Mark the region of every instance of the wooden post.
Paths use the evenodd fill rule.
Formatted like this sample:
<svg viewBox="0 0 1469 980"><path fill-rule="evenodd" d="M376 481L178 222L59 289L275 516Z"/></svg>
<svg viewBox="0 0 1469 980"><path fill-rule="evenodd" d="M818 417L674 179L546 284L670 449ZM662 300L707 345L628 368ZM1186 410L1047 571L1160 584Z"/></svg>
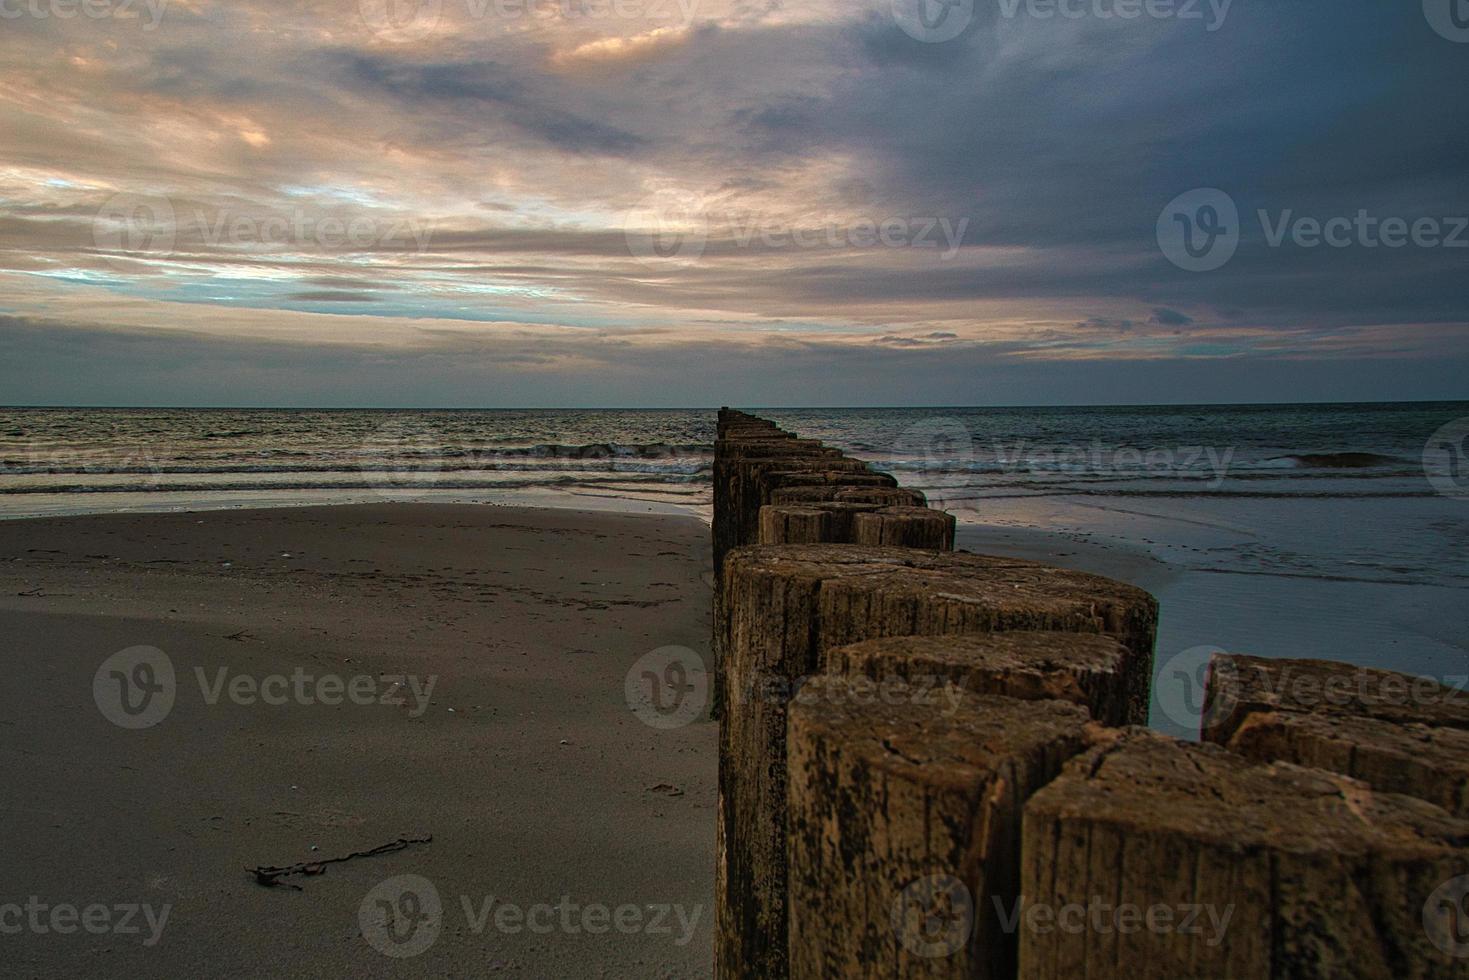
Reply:
<svg viewBox="0 0 1469 980"><path fill-rule="evenodd" d="M828 649L882 636L1045 629L1111 634L1150 664L1156 625L1156 602L1142 590L1094 576L1021 560L896 548L812 545L739 548L726 558L723 601L728 614L725 677L727 705L720 726L716 963L721 977L782 977L787 970L786 861L786 698L799 679L820 672ZM1146 684L1129 693L1129 717L1146 717L1148 700Z"/></svg>
<svg viewBox="0 0 1469 980"><path fill-rule="evenodd" d="M1314 766L1360 779L1381 791L1414 795L1462 816L1469 816L1469 694L1422 677L1317 660L1275 660L1224 654L1214 657L1207 682L1202 737L1252 759Z"/></svg>
<svg viewBox="0 0 1469 980"><path fill-rule="evenodd" d="M775 489L785 486L794 479L809 477L832 481L839 480L842 474L857 475L869 475L872 471L861 461L837 457L810 459L797 457L742 460L737 463L738 474L737 481L738 487L736 505L739 509L738 525L740 533L739 545L757 544L759 533L759 508L770 503L770 496Z"/></svg>
<svg viewBox="0 0 1469 980"><path fill-rule="evenodd" d="M834 499L841 502L872 503L890 507L926 507L927 503L925 495L920 491L903 488L877 488L839 487Z"/></svg>
<svg viewBox="0 0 1469 980"><path fill-rule="evenodd" d="M731 440L717 440L712 476L713 488L712 544L715 577L722 575L722 558L729 548L739 545L738 535L741 512L737 501L740 488L738 476L738 461L749 458L772 457L820 456L830 458L834 451L808 440L784 439L763 439L751 441Z"/></svg>
<svg viewBox="0 0 1469 980"><path fill-rule="evenodd" d="M1055 777L1064 761L1087 747L1088 714L1078 706L1053 701L1031 702L971 693L953 702L927 700L933 692L899 683L872 684L865 678L815 678L798 693L789 714L790 912L790 976L802 980L856 977L940 978L1009 980L1015 969L1015 936L1006 933L994 907L1010 908L1019 898L1021 809L1031 794ZM932 923L934 900L954 902L951 920Z"/></svg>
<svg viewBox="0 0 1469 980"><path fill-rule="evenodd" d="M1149 657L1133 652L1112 637L1095 634L1041 631L932 636L889 637L828 650L823 666L831 675L864 676L878 682L896 678L916 682L950 684L973 694L999 695L1026 700L1060 700L1084 706L1098 723L1116 726L1129 723L1131 692L1148 685L1151 662Z"/></svg>
<svg viewBox="0 0 1469 980"><path fill-rule="evenodd" d="M1469 692L1446 687L1431 679L1328 661L1303 659L1272 659L1226 654L1214 656L1206 681L1202 733L1204 740L1224 744L1250 713L1276 710L1321 712L1335 715L1373 718L1384 721L1469 729Z"/></svg>
<svg viewBox="0 0 1469 980"><path fill-rule="evenodd" d="M853 523L853 543L874 546L901 546L932 550L953 550L956 524L953 516L942 511L915 507L890 507L857 516Z"/></svg>
<svg viewBox="0 0 1469 980"><path fill-rule="evenodd" d="M1248 715L1225 745L1232 752L1261 762L1288 762L1327 770L1359 779L1381 792L1406 794L1434 804L1459 817L1469 818L1469 731L1314 712L1261 712Z"/></svg>
<svg viewBox="0 0 1469 980"><path fill-rule="evenodd" d="M767 505L760 510L758 544L767 545L793 544L851 543L854 517L875 510L877 506L834 502L826 502L801 506L779 505Z"/></svg>
<svg viewBox="0 0 1469 980"><path fill-rule="evenodd" d="M724 557L732 547L754 542L758 534L758 505L752 515L744 499L751 494L752 470L806 468L810 460L820 459L827 465L851 469L863 465L844 459L839 452L812 440L763 438L745 441L734 439L717 441L713 477L713 515L711 532L715 595L711 641L710 712L713 719L720 718L724 708L723 673L726 616L721 604ZM756 467L756 460L769 465Z"/></svg>
<svg viewBox="0 0 1469 980"><path fill-rule="evenodd" d="M844 481L819 485L787 484L773 490L770 496L770 504L806 505L824 502L839 502L869 504L881 507L902 506L924 507L926 502L922 492L873 483L865 486Z"/></svg>
<svg viewBox="0 0 1469 980"><path fill-rule="evenodd" d="M1032 796L1024 812L1022 893L1027 904L1018 917L1021 980L1173 980L1180 977L1464 977L1465 961L1449 955L1455 909L1432 900L1465 871L1469 823L1412 797L1373 792L1362 783L1316 769L1254 763L1212 745L1187 743L1138 729L1069 762L1058 779Z"/></svg>
<svg viewBox="0 0 1469 980"><path fill-rule="evenodd" d="M820 459L838 468L853 469L860 464L843 460L838 451L796 440L782 442L763 441L755 443L733 444L717 450L714 474L714 555L716 576L721 574L723 556L729 549L751 541L753 534L748 528L748 523L757 519L758 506L752 514L744 501L751 491L752 471L759 462L761 470L790 469L807 469L814 460Z"/></svg>

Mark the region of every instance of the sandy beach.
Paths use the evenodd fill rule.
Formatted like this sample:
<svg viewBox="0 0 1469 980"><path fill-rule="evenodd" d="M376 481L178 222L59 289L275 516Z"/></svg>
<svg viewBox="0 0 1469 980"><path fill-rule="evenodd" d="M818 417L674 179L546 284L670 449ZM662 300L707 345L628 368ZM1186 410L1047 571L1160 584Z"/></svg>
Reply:
<svg viewBox="0 0 1469 980"><path fill-rule="evenodd" d="M670 645L706 650L709 608L707 528L692 518L468 506L383 505L27 520L0 525L0 590L9 709L0 718L9 788L0 821L7 848L6 892L0 898L42 924L4 938L10 975L385 976L699 976L710 972L715 773L713 726L703 720L678 728L652 728L631 711L623 686L630 667L647 652ZM163 650L176 672L176 698L152 727L128 729L108 721L93 688L106 658L137 645ZM406 874L428 879L442 903L442 930L413 960L385 956L365 937L359 914L381 883ZM300 888L261 886L246 868L314 862L431 835L432 842L328 866L324 874L283 879ZM92 934L72 915L130 917L133 931Z"/></svg>
<svg viewBox="0 0 1469 980"><path fill-rule="evenodd" d="M5 946L19 975L389 976L709 976L711 969L716 777L715 728L702 713L684 725L646 724L646 701L627 692L649 676L640 659L672 646L680 659L707 656L710 607L709 526L693 516L444 503L383 504L76 516L0 522L0 595L11 708L0 719L10 791L0 813L0 832L10 844L0 928L26 920ZM1451 679L1469 671L1455 637L1462 614L1450 588L1286 574L1229 574L1187 553L1215 555L1262 538L1258 524L1209 522L1211 539L1194 539L1158 516L1094 533L1066 511L990 507L989 522L960 524L959 549L1034 559L1107 576L1148 589L1162 602L1151 727L1195 739L1203 665L1214 648L1269 657L1321 656ZM404 887L439 902L438 923L419 947L372 928L381 902L402 903ZM138 674L140 660L159 657L174 674L173 699L160 716L120 710L162 674ZM264 887L248 869L320 862L387 847ZM92 934L78 923L106 909L111 926ZM667 681L667 654L651 670Z"/></svg>

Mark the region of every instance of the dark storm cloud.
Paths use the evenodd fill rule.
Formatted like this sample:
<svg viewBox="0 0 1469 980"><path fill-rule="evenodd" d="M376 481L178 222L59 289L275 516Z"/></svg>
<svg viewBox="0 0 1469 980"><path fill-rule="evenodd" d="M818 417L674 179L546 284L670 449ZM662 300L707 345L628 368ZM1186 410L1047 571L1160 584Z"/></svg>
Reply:
<svg viewBox="0 0 1469 980"><path fill-rule="evenodd" d="M1155 309L1149 322L1165 326L1185 326L1195 322L1193 318L1174 310L1159 307Z"/></svg>

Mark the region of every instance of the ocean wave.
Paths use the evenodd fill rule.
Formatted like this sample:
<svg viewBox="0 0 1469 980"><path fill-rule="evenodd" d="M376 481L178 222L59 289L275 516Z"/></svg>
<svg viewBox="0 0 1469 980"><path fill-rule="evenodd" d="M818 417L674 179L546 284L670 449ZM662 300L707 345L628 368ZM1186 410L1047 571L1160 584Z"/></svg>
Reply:
<svg viewBox="0 0 1469 980"><path fill-rule="evenodd" d="M938 501L945 507L958 503L972 503L990 500L1054 497L1162 498L1283 499L1432 499L1441 495L1431 489L1407 489L1372 491L1323 491L1255 490L1239 491L1219 489L1179 489L1093 490L1067 487L1043 489L1038 487L1029 492L988 492L966 495L949 494L933 491L920 485L913 489L929 490L930 500Z"/></svg>
<svg viewBox="0 0 1469 980"><path fill-rule="evenodd" d="M1222 469L1230 479L1278 480L1342 478L1340 471L1349 470L1351 479L1401 478L1422 475L1421 467L1410 467L1406 461L1393 457L1380 457L1382 462L1355 467L1349 463L1327 466L1277 462L1298 457L1273 457L1269 460L1196 463L1191 466L1103 466L1035 461L934 461L870 460L877 468L893 472L938 478L959 475L994 476L1015 475L1068 478L1083 478L1096 481L1150 479L1217 480ZM1378 468L1393 465L1392 469Z"/></svg>
<svg viewBox="0 0 1469 980"><path fill-rule="evenodd" d="M1397 457L1368 452L1335 452L1331 453L1306 453L1272 457L1266 460L1266 464L1279 462L1288 465L1321 469L1364 469L1393 464L1401 464L1405 462Z"/></svg>
<svg viewBox="0 0 1469 980"><path fill-rule="evenodd" d="M439 454L418 456L405 455L396 460L341 461L313 463L216 462L196 465L174 462L30 466L0 463L0 476L163 475L225 475L239 473L269 473L292 474L427 472L446 473L490 472L553 472L564 469L577 469L603 472L664 474L670 477L695 477L711 473L712 465L702 462L650 462L648 457L564 457L566 464L558 466L548 458L546 463L520 462L496 459L460 462L464 457Z"/></svg>
<svg viewBox="0 0 1469 980"><path fill-rule="evenodd" d="M714 445L704 443L674 444L656 442L623 444L613 443L562 444L540 444L528 447L507 447L487 451L493 455L581 459L634 457L643 458L657 458L673 456L713 455Z"/></svg>
<svg viewBox="0 0 1469 980"><path fill-rule="evenodd" d="M576 487L610 489L633 485L641 488L672 485L696 486L702 483L697 479L666 474L620 475L614 480L598 480L570 476L528 480L504 480L427 477L409 472L385 471L381 478L340 481L279 481L237 480L197 483L146 481L130 483L0 486L0 497L46 494L159 493L207 494L228 491L351 490L375 490L412 492L435 490L474 490L560 488ZM667 493L687 492L670 488Z"/></svg>

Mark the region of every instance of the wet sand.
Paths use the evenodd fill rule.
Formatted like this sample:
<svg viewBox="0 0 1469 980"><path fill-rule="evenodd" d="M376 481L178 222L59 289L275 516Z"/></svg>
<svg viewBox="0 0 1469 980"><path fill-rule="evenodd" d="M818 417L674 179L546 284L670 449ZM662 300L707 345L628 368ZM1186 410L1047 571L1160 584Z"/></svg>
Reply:
<svg viewBox="0 0 1469 980"><path fill-rule="evenodd" d="M648 651L675 644L706 654L709 610L707 526L691 518L480 506L382 505L68 518L0 523L0 608L7 707L0 719L6 790L0 810L6 857L0 884L0 928L24 915L41 922L0 938L9 975L394 976L702 976L711 970L716 728L703 718L682 728L655 728L639 720L624 693L629 668ZM152 728L126 729L107 720L92 687L104 659L139 644L164 651L178 678L172 708ZM431 882L443 908L438 938L412 958L384 956L365 936L359 913L382 881L415 874ZM320 860L432 834L432 841L285 879L301 888L262 887L246 869ZM127 931L87 932L55 906L137 906Z"/></svg>

